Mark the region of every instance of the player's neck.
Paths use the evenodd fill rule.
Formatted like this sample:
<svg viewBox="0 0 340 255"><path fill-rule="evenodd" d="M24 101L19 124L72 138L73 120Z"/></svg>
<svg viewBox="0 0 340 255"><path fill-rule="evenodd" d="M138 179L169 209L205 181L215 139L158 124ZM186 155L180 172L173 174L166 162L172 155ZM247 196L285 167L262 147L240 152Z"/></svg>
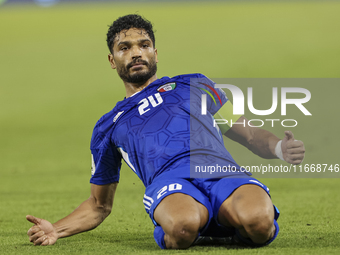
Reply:
<svg viewBox="0 0 340 255"><path fill-rule="evenodd" d="M144 83L140 84L141 83L133 83L125 82L124 80L124 84L126 89L126 98L127 98L140 91L147 87L150 84L154 81L157 80L157 76L156 74L153 76L148 80Z"/></svg>

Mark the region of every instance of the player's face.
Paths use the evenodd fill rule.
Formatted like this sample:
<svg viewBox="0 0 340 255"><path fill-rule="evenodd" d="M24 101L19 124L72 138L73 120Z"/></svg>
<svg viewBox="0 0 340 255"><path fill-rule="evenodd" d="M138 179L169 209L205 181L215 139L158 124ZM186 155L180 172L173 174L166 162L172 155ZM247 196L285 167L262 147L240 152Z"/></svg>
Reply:
<svg viewBox="0 0 340 255"><path fill-rule="evenodd" d="M133 83L143 84L153 76L154 76L157 70L157 49L155 49L151 40L145 30L141 29L131 28L132 29L122 31L116 37L113 48L113 54L109 54L109 60L112 68L117 70L119 75L123 81Z"/></svg>

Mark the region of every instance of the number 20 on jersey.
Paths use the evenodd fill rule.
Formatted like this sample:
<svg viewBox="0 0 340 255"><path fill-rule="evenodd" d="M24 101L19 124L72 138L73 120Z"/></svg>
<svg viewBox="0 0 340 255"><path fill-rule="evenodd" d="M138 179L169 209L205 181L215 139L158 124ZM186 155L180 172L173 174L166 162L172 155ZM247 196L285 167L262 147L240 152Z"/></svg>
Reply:
<svg viewBox="0 0 340 255"><path fill-rule="evenodd" d="M157 93L155 94L143 99L139 102L140 106L138 108L139 114L142 115L151 109L151 107L156 107L162 103L163 103L163 100L160 94L161 93ZM151 106L150 105L151 103Z"/></svg>

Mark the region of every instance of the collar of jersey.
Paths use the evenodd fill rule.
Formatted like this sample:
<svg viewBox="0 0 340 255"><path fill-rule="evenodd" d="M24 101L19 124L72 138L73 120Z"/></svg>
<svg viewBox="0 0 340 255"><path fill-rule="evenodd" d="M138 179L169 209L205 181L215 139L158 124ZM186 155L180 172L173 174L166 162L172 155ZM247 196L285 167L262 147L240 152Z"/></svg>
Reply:
<svg viewBox="0 0 340 255"><path fill-rule="evenodd" d="M145 97L145 94L148 93L149 90L153 89L153 88L162 84L168 83L172 78L166 76L159 79L158 79L151 83L146 87L142 90L133 94L133 95L127 98L124 98L124 100L117 102L116 107L119 109L125 108L125 107L129 108L133 105L140 102L141 98L141 97Z"/></svg>

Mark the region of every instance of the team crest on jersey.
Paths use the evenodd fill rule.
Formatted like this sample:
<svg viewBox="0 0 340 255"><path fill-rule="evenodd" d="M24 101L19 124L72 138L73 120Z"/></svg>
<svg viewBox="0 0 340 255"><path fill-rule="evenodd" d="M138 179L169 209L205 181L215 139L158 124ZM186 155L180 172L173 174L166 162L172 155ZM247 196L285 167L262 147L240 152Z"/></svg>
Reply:
<svg viewBox="0 0 340 255"><path fill-rule="evenodd" d="M164 92L174 90L176 87L176 83L168 83L166 84L165 84L161 86L156 90L159 92Z"/></svg>

